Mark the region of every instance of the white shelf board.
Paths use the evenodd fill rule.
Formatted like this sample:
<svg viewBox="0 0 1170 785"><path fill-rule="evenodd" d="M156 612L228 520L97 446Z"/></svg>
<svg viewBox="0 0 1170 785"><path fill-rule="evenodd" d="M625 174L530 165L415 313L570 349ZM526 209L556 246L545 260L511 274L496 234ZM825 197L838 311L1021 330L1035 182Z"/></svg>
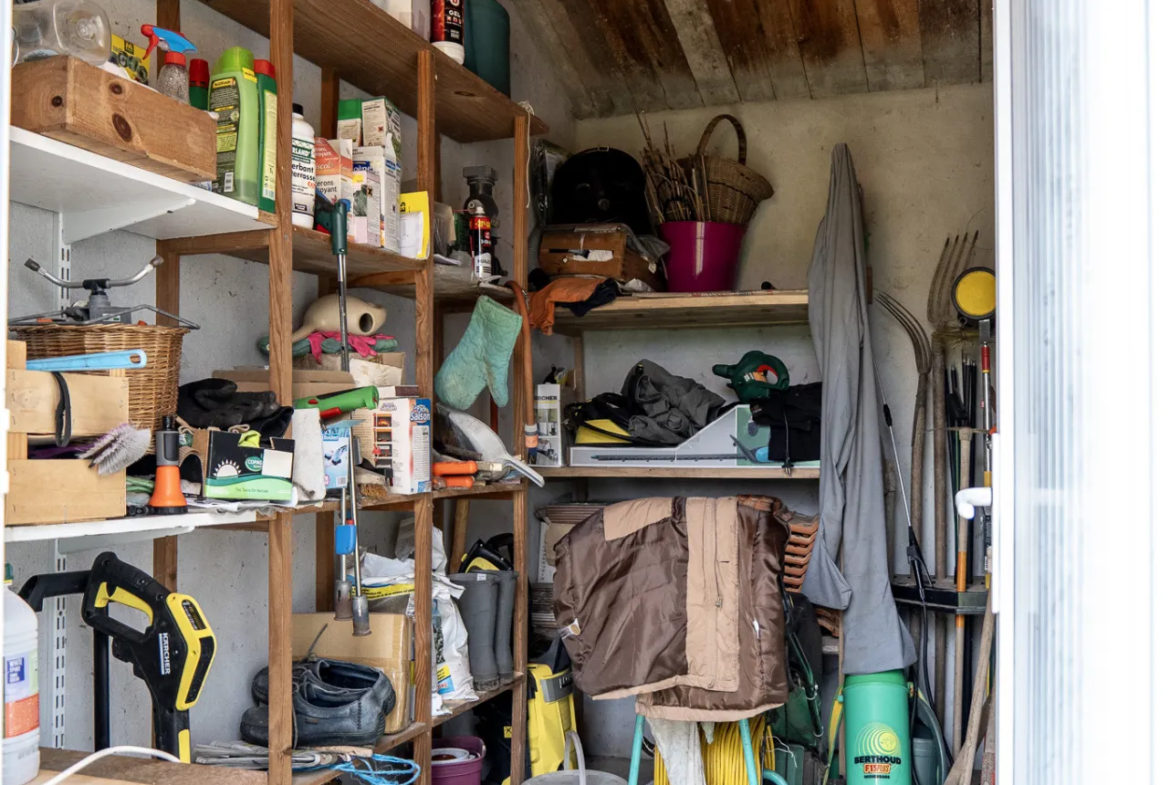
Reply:
<svg viewBox="0 0 1170 785"><path fill-rule="evenodd" d="M253 510L235 513L225 512L197 512L193 510L181 515L152 515L102 520L56 524L4 526L4 539L9 543L68 539L86 537L109 537L119 535L137 535L161 532L160 536L176 533L181 533L198 528L255 522L258 514Z"/></svg>
<svg viewBox="0 0 1170 785"><path fill-rule="evenodd" d="M73 242L118 228L156 239L170 239L273 228L260 220L257 208L188 184L16 127L10 127L11 145L10 200L63 214L65 242Z"/></svg>

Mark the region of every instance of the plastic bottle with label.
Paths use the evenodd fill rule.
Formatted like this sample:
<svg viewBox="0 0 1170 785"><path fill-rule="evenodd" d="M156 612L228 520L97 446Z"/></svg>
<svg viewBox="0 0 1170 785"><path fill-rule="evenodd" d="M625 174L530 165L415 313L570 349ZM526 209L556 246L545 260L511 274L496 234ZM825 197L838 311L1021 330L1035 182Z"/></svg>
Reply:
<svg viewBox="0 0 1170 785"><path fill-rule="evenodd" d="M437 49L460 64L464 62L465 53L464 46L464 15L463 0L432 0L432 18L431 41Z"/></svg>
<svg viewBox="0 0 1170 785"><path fill-rule="evenodd" d="M271 213L275 211L277 164L277 120L278 114L276 73L273 65L270 61L258 59L254 61L254 70L258 81L259 105L259 197L258 206L260 210Z"/></svg>
<svg viewBox="0 0 1170 785"><path fill-rule="evenodd" d="M211 80L208 110L218 112L216 144L217 148L217 176L213 188L215 192L254 206L258 204L259 190L259 115L260 107L257 78L254 69L254 59L251 52L241 47L231 47L216 62Z"/></svg>
<svg viewBox="0 0 1170 785"><path fill-rule="evenodd" d="M39 747L39 688L38 667L39 641L37 616L30 606L12 590L12 565L5 566L3 661L4 667L3 696L4 701L2 782L6 785L24 785L38 776L40 766Z"/></svg>
<svg viewBox="0 0 1170 785"><path fill-rule="evenodd" d="M314 225L316 181L315 142L316 136L315 129L304 119L302 105L293 104L292 146L292 221L294 225L311 229Z"/></svg>

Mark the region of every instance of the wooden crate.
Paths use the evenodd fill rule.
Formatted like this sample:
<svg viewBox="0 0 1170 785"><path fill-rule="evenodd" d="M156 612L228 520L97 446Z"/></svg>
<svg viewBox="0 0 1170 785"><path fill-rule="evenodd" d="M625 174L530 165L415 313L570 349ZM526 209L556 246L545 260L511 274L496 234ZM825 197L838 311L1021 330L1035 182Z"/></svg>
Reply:
<svg viewBox="0 0 1170 785"><path fill-rule="evenodd" d="M56 460L27 460L29 435L53 434L55 427L55 412L61 395L51 373L25 370L25 345L18 341L8 341L6 404L9 411L8 458L9 490L5 500L5 525L48 524L121 517L126 513L125 471L101 477L85 461L72 459ZM129 392L127 378L65 373L70 393L73 437L98 436L129 420Z"/></svg>
<svg viewBox="0 0 1170 785"><path fill-rule="evenodd" d="M607 230L600 226L563 231L546 231L542 237L539 259L540 268L550 276L569 275L593 275L615 278L623 282L637 279L643 281L656 291L665 290L665 280L661 266L629 249L626 244L626 233L621 229ZM611 259L593 260L585 258L589 252L599 252L611 254Z"/></svg>
<svg viewBox="0 0 1170 785"><path fill-rule="evenodd" d="M183 182L199 182L216 179L216 123L207 113L71 57L60 56L16 65L12 70L11 124Z"/></svg>

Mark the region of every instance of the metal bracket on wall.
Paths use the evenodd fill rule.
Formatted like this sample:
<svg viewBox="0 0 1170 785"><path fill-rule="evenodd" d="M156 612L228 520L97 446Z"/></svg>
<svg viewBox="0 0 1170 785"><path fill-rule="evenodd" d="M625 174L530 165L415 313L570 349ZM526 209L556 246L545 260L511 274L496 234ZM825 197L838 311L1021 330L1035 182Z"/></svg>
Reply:
<svg viewBox="0 0 1170 785"><path fill-rule="evenodd" d="M56 275L63 280L71 280L71 244L66 240L64 215L56 212L53 223L54 252L53 256L56 268ZM59 287L57 308L63 309L72 305L72 299L67 288Z"/></svg>
<svg viewBox="0 0 1170 785"><path fill-rule="evenodd" d="M66 721L66 697L65 693L66 679L66 597L54 597L53 606L51 640L52 659L49 670L49 680L51 707L50 746L57 749L65 749ZM59 550L59 540L53 540L54 573L62 573L67 571L65 555Z"/></svg>

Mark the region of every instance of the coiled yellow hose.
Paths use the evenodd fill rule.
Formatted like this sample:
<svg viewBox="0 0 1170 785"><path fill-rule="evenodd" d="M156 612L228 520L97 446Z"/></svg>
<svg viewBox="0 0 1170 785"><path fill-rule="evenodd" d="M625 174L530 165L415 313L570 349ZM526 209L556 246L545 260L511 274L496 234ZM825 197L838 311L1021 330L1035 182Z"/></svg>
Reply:
<svg viewBox="0 0 1170 785"><path fill-rule="evenodd" d="M708 744L703 730L699 730L701 754L703 759L705 775L708 785L747 785L748 780L738 722L726 723L716 723L713 742ZM775 769L776 750L775 739L768 730L762 714L749 721L753 749L756 753L755 765L758 782L762 782L761 764L768 769ZM669 785L665 763L660 750L656 748L654 763L654 785Z"/></svg>

